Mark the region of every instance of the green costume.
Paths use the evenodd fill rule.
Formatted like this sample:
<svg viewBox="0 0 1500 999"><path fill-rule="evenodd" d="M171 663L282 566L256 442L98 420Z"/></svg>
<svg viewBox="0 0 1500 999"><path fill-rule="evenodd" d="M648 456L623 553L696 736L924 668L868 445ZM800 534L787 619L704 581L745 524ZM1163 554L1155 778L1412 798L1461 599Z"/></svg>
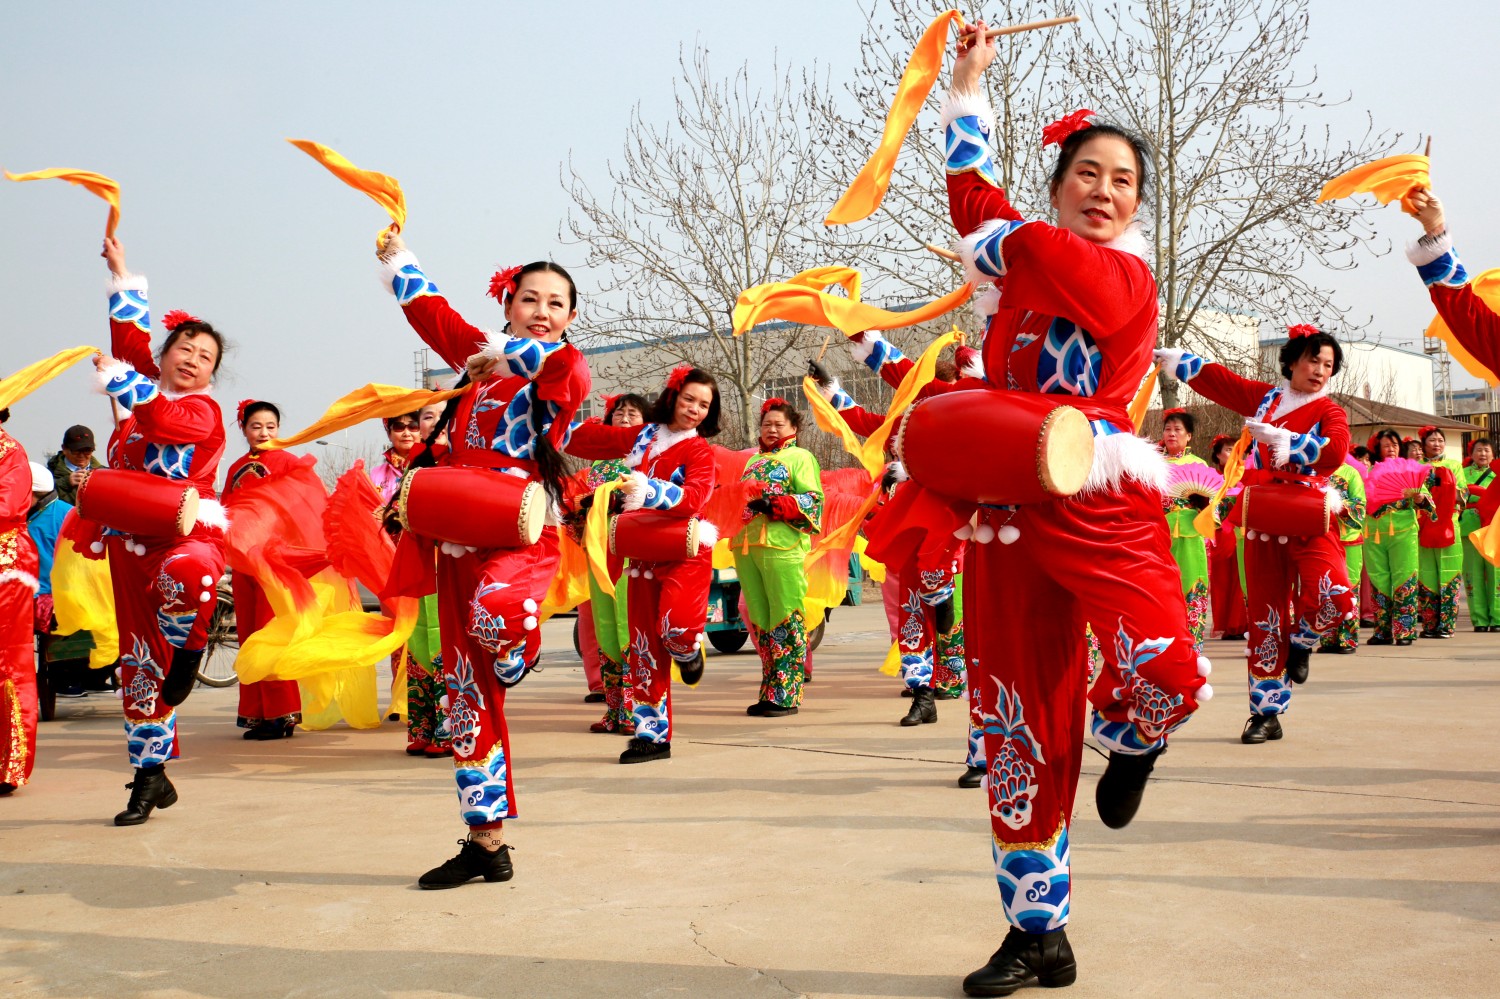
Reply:
<svg viewBox="0 0 1500 999"><path fill-rule="evenodd" d="M1419 608L1423 637L1451 634L1456 628L1458 595L1463 565L1463 546L1457 531L1464 481L1464 472L1460 463L1444 455L1427 461L1430 466L1447 468L1453 475L1455 483L1460 492L1460 499L1451 515L1454 529L1454 543L1441 548L1420 547L1418 568L1419 590ZM1427 486L1431 488L1438 485L1438 478L1435 472L1429 475ZM1422 515L1435 521L1438 515L1434 512L1427 512Z"/></svg>
<svg viewBox="0 0 1500 999"><path fill-rule="evenodd" d="M1164 508L1171 536L1172 553L1179 569L1183 594L1187 604L1189 629L1196 647L1201 651L1210 610L1208 581L1209 576L1206 540L1196 529L1193 522L1200 512L1185 498L1167 499ZM1167 456L1166 460L1173 465L1207 465L1202 459L1188 451L1179 457Z"/></svg>
<svg viewBox="0 0 1500 999"><path fill-rule="evenodd" d="M1490 488L1496 485L1496 475L1490 467L1480 468L1472 465L1465 468L1461 486L1460 503L1463 508L1459 524L1463 556L1463 575L1472 625L1476 628L1500 627L1500 583L1495 568L1478 551L1469 539L1469 535L1483 527L1477 507L1468 505L1477 500L1465 491L1468 486Z"/></svg>
<svg viewBox="0 0 1500 999"><path fill-rule="evenodd" d="M1375 634L1371 642L1390 644L1394 641L1410 641L1416 636L1418 552L1416 500L1403 499L1370 512L1366 524L1366 541L1364 547L1364 567L1371 581L1376 603Z"/></svg>
<svg viewBox="0 0 1500 999"><path fill-rule="evenodd" d="M818 461L791 438L749 460L741 481L761 488L760 496L770 501L770 513L754 513L730 543L751 629L764 669L758 701L792 709L800 705L807 658L807 630L802 611L808 583L803 566L811 545L810 536L821 531L823 492Z"/></svg>
<svg viewBox="0 0 1500 999"><path fill-rule="evenodd" d="M632 683L627 673L627 651L629 640L626 595L627 578L622 563L613 591L606 591L598 584L592 572L588 573L592 619L600 657L600 675L604 690L606 707L604 716L595 727L604 732L633 731ZM622 458L593 461L587 477L587 487L591 491L606 483L628 477L631 471ZM616 568L612 563L609 571L614 572Z"/></svg>
<svg viewBox="0 0 1500 999"><path fill-rule="evenodd" d="M1324 633L1320 643L1323 650L1345 649L1353 651L1358 645L1360 579L1364 563L1364 532L1366 516L1366 494L1362 476L1353 468L1345 463L1330 475L1331 483L1343 499L1343 509L1338 516L1339 539L1345 550L1347 570L1354 602L1354 616L1343 620L1335 627Z"/></svg>
<svg viewBox="0 0 1500 999"><path fill-rule="evenodd" d="M451 734L447 716L442 704L446 691L440 657L441 651L436 594L421 598L417 622L406 646L407 720L409 743L414 747L432 747L443 751L451 746Z"/></svg>

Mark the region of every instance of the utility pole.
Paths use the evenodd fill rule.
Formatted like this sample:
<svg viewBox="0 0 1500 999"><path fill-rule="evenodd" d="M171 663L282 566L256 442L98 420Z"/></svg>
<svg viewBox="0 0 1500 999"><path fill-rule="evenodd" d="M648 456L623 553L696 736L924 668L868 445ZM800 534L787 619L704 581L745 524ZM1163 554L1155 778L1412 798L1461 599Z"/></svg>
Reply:
<svg viewBox="0 0 1500 999"><path fill-rule="evenodd" d="M1436 403L1443 416L1452 416L1453 406L1450 371L1451 362L1446 343L1439 338L1426 336L1424 332L1423 341L1423 352L1437 361Z"/></svg>

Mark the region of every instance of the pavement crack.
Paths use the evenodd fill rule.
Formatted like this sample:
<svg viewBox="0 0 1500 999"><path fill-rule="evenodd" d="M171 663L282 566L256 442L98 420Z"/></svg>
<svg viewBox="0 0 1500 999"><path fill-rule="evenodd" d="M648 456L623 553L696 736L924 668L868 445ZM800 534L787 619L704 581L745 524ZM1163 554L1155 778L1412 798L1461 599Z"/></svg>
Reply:
<svg viewBox="0 0 1500 999"><path fill-rule="evenodd" d="M766 978L791 996L803 996L800 992L789 987L779 978L760 969L741 965L715 952L702 939L704 933L695 922L690 922L689 927L693 937L693 943L711 957L727 966L753 971L756 976Z"/></svg>

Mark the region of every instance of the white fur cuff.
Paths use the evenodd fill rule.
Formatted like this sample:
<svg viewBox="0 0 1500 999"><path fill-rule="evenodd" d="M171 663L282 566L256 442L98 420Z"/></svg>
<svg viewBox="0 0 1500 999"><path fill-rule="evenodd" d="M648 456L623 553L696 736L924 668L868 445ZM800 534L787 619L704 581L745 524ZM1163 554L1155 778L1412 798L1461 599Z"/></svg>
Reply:
<svg viewBox="0 0 1500 999"><path fill-rule="evenodd" d="M641 510L648 493L648 478L642 473L637 471L630 474L622 491L623 495L623 509L627 512Z"/></svg>
<svg viewBox="0 0 1500 999"><path fill-rule="evenodd" d="M840 390L840 384L836 378L825 385L817 384L818 393L826 400L831 402L834 397Z"/></svg>
<svg viewBox="0 0 1500 999"><path fill-rule="evenodd" d="M850 340L849 344L852 358L860 363L865 363L873 351L876 343L884 339L878 331L865 331L858 341Z"/></svg>
<svg viewBox="0 0 1500 999"><path fill-rule="evenodd" d="M395 291L392 285L393 280L402 267L410 265L420 268L419 262L415 255L408 249L401 249L387 259L378 259L378 265L382 285L394 295Z"/></svg>
<svg viewBox="0 0 1500 999"><path fill-rule="evenodd" d="M1155 445L1130 432L1095 437L1093 464L1078 498L1086 498L1088 494L1104 490L1118 490L1126 478L1135 479L1152 491L1166 495L1169 473L1167 462Z"/></svg>
<svg viewBox="0 0 1500 999"><path fill-rule="evenodd" d="M228 531L230 524L227 509L219 502L215 500L202 499L199 504L197 518L197 523L206 526L216 528L222 531Z"/></svg>
<svg viewBox="0 0 1500 999"><path fill-rule="evenodd" d="M99 391L107 394L107 386L113 379L135 371L133 365L123 361L116 360L112 363L108 363L96 371L96 386Z"/></svg>
<svg viewBox="0 0 1500 999"><path fill-rule="evenodd" d="M961 117L973 116L978 117L987 135L993 133L995 118L994 113L985 95L977 92L965 92L950 90L944 95L940 105L940 123L944 128Z"/></svg>
<svg viewBox="0 0 1500 999"><path fill-rule="evenodd" d="M980 243L998 230L1010 226L1014 226L1013 222L1003 219L992 219L985 222L974 231L958 241L952 248L961 256L965 280L976 287L980 287L987 283L994 283L996 276L979 270L975 263L976 249Z"/></svg>
<svg viewBox="0 0 1500 999"><path fill-rule="evenodd" d="M497 360L503 359L506 349L513 343L514 338L507 334L500 332L485 330L485 346L478 352L485 357Z"/></svg>
<svg viewBox="0 0 1500 999"><path fill-rule="evenodd" d="M982 319L987 319L997 313L1000 305L1001 293L999 288L993 284L989 284L973 299L971 307L976 316Z"/></svg>
<svg viewBox="0 0 1500 999"><path fill-rule="evenodd" d="M1430 263L1453 251L1453 243L1450 233L1446 231L1435 237L1424 236L1407 244L1406 253L1409 262L1419 267Z"/></svg>
<svg viewBox="0 0 1500 999"><path fill-rule="evenodd" d="M0 572L0 584L14 581L22 583L33 593L39 592L39 582L36 576L22 570L13 569Z"/></svg>
<svg viewBox="0 0 1500 999"><path fill-rule="evenodd" d="M143 292L147 292L148 288L147 278L143 275L128 274L124 275L116 275L112 273L107 283L107 290L111 294L129 290Z"/></svg>

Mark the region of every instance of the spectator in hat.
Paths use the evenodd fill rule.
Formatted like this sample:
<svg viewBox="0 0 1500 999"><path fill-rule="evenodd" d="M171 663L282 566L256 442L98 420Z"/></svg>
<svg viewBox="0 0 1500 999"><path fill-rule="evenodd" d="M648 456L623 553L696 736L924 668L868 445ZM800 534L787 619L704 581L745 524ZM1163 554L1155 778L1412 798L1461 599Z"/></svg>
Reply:
<svg viewBox="0 0 1500 999"><path fill-rule="evenodd" d="M76 505L76 491L85 471L104 466L94 455L96 448L94 434L88 426L74 425L65 432L60 451L49 459L47 469L53 477L58 498L65 504Z"/></svg>

